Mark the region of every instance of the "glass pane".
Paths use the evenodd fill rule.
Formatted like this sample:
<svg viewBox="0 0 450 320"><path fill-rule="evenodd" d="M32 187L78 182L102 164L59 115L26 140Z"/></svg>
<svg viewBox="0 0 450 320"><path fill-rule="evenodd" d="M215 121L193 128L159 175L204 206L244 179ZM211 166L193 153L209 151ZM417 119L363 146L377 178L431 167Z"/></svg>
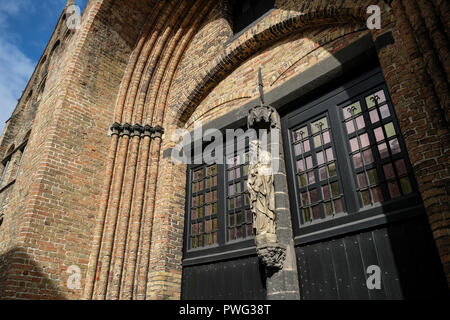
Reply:
<svg viewBox="0 0 450 320"><path fill-rule="evenodd" d="M305 169L304 160L302 159L297 161L297 166L298 172L302 172L306 170Z"/></svg>
<svg viewBox="0 0 450 320"><path fill-rule="evenodd" d="M233 198L231 199L229 199L228 202L228 206L230 210L233 210L235 207L235 199Z"/></svg>
<svg viewBox="0 0 450 320"><path fill-rule="evenodd" d="M355 127L353 121L354 120L349 120L351 121L346 122L346 126L348 134L351 134L355 132Z"/></svg>
<svg viewBox="0 0 450 320"><path fill-rule="evenodd" d="M385 143L383 143L379 145L378 148L380 154L380 158L383 159L387 158L388 156L389 158L389 152L387 146L387 144Z"/></svg>
<svg viewBox="0 0 450 320"><path fill-rule="evenodd" d="M310 171L312 172L308 172L308 181L309 185L314 184L315 182L315 175L314 171Z"/></svg>
<svg viewBox="0 0 450 320"><path fill-rule="evenodd" d="M202 180L204 177L203 173L203 169L199 170L194 172L194 180Z"/></svg>
<svg viewBox="0 0 450 320"><path fill-rule="evenodd" d="M338 176L337 175L336 163L332 163L328 165L329 176L332 177Z"/></svg>
<svg viewBox="0 0 450 320"><path fill-rule="evenodd" d="M239 167L240 168L236 168L235 171L235 179L239 179L241 176L241 168Z"/></svg>
<svg viewBox="0 0 450 320"><path fill-rule="evenodd" d="M374 94L367 97L366 98L366 102L369 109L370 109L376 106L376 105L380 105L387 100L384 92L385 91L381 90L380 91Z"/></svg>
<svg viewBox="0 0 450 320"><path fill-rule="evenodd" d="M235 224L235 216L234 214L230 214L229 217L229 226L234 226Z"/></svg>
<svg viewBox="0 0 450 320"><path fill-rule="evenodd" d="M384 133L381 127L379 127L374 130L376 141L379 142L383 141L385 139L384 134Z"/></svg>
<svg viewBox="0 0 450 320"><path fill-rule="evenodd" d="M321 147L322 145L322 139L321 135L318 135L314 137L314 147L317 148Z"/></svg>
<svg viewBox="0 0 450 320"><path fill-rule="evenodd" d="M351 151L354 152L360 149L359 147L358 138L354 138L350 140Z"/></svg>
<svg viewBox="0 0 450 320"><path fill-rule="evenodd" d="M320 180L323 181L327 179L328 177L327 171L327 167L321 167L319 170Z"/></svg>
<svg viewBox="0 0 450 320"><path fill-rule="evenodd" d="M215 164L214 166L208 167L207 170L207 174L210 176L216 175L217 173L217 167Z"/></svg>
<svg viewBox="0 0 450 320"><path fill-rule="evenodd" d="M340 194L340 187L338 182L335 182L331 184L331 186L333 197L338 197Z"/></svg>
<svg viewBox="0 0 450 320"><path fill-rule="evenodd" d="M396 160L395 166L396 164L397 171L400 176L408 174L407 173L407 169L406 164L404 159L402 159L397 161Z"/></svg>
<svg viewBox="0 0 450 320"><path fill-rule="evenodd" d="M235 179L234 172L234 170L230 170L232 171L228 171L228 180L231 181Z"/></svg>
<svg viewBox="0 0 450 320"><path fill-rule="evenodd" d="M405 177L400 180L401 187L404 195L412 193L412 187L410 181L408 177Z"/></svg>
<svg viewBox="0 0 450 320"><path fill-rule="evenodd" d="M379 203L383 201L384 200L383 198L382 191L380 187L376 187L371 189L372 191L373 199L374 203Z"/></svg>
<svg viewBox="0 0 450 320"><path fill-rule="evenodd" d="M236 194L240 194L242 192L241 188L241 184L240 182L235 185Z"/></svg>
<svg viewBox="0 0 450 320"><path fill-rule="evenodd" d="M236 208L238 208L242 207L242 198L243 197L239 196L235 199Z"/></svg>
<svg viewBox="0 0 450 320"><path fill-rule="evenodd" d="M327 215L331 215L334 214L333 206L331 200L330 202L326 202L324 203L325 209L325 211Z"/></svg>
<svg viewBox="0 0 450 320"><path fill-rule="evenodd" d="M253 215L252 211L248 210L250 211L247 211L247 223L252 223L253 219Z"/></svg>
<svg viewBox="0 0 450 320"><path fill-rule="evenodd" d="M387 118L391 116L388 105L385 105L379 108L380 112L383 119Z"/></svg>
<svg viewBox="0 0 450 320"><path fill-rule="evenodd" d="M371 123L374 124L378 122L379 122L380 118L379 119L378 111L376 110L372 110L370 113L370 115Z"/></svg>
<svg viewBox="0 0 450 320"><path fill-rule="evenodd" d="M312 134L316 134L317 133L325 130L328 129L328 121L326 117L323 118L315 122L311 123L311 126Z"/></svg>
<svg viewBox="0 0 450 320"><path fill-rule="evenodd" d="M295 155L298 156L302 154L303 152L302 148L302 144L300 142L298 145L297 143L294 147L295 151Z"/></svg>
<svg viewBox="0 0 450 320"><path fill-rule="evenodd" d="M336 213L340 213L344 212L342 199L336 199L338 200L334 200L335 212Z"/></svg>
<svg viewBox="0 0 450 320"><path fill-rule="evenodd" d="M306 206L309 205L309 199L308 194L307 192L303 192L302 195L302 206Z"/></svg>
<svg viewBox="0 0 450 320"><path fill-rule="evenodd" d="M363 149L369 146L370 145L369 138L367 133L364 134L360 136L361 146Z"/></svg>
<svg viewBox="0 0 450 320"><path fill-rule="evenodd" d="M392 154L396 154L401 152L401 148L399 144L398 139L394 139L389 142Z"/></svg>
<svg viewBox="0 0 450 320"><path fill-rule="evenodd" d="M311 216L311 209L309 208L304 208L303 211L304 218L305 222L310 222L312 221Z"/></svg>
<svg viewBox="0 0 450 320"><path fill-rule="evenodd" d="M329 144L331 141L330 131L327 131L323 133L323 138L324 144Z"/></svg>
<svg viewBox="0 0 450 320"><path fill-rule="evenodd" d="M311 150L310 141L308 140L304 141L303 144L305 153L310 151Z"/></svg>
<svg viewBox="0 0 450 320"><path fill-rule="evenodd" d="M198 216L199 218L203 218L204 214L204 207L200 207L199 209L198 207Z"/></svg>
<svg viewBox="0 0 450 320"><path fill-rule="evenodd" d="M307 136L308 138L308 129L309 128L305 127L298 130L297 130L293 133L293 137L295 142L301 141L301 140L306 138Z"/></svg>
<svg viewBox="0 0 450 320"><path fill-rule="evenodd" d="M378 184L378 179L377 170L375 169L371 169L373 170L368 170L367 174L369 179L369 184L371 185Z"/></svg>
<svg viewBox="0 0 450 320"><path fill-rule="evenodd" d="M369 149L363 152L364 157L365 165L368 165L374 163L375 160L374 159L373 154L371 149Z"/></svg>
<svg viewBox="0 0 450 320"><path fill-rule="evenodd" d="M344 118L347 119L355 115L357 115L361 113L362 112L360 103L359 101L351 105L344 107L343 110Z"/></svg>
<svg viewBox="0 0 450 320"><path fill-rule="evenodd" d="M306 166L308 170L313 168L313 161L311 156L310 156L306 158Z"/></svg>
<svg viewBox="0 0 450 320"><path fill-rule="evenodd" d="M358 175L358 183L360 188L364 188L368 186L368 183L367 178L365 173L361 173L359 174Z"/></svg>
<svg viewBox="0 0 450 320"><path fill-rule="evenodd" d="M321 165L325 163L325 159L324 152L320 152L316 154L317 158L318 165Z"/></svg>
<svg viewBox="0 0 450 320"><path fill-rule="evenodd" d="M317 203L319 200L318 192L317 189L313 189L315 190L310 191L310 198L312 203Z"/></svg>
<svg viewBox="0 0 450 320"><path fill-rule="evenodd" d="M393 167L392 163L390 163L388 164L383 166L383 168L385 175L386 179L392 179L396 177Z"/></svg>
<svg viewBox="0 0 450 320"><path fill-rule="evenodd" d="M324 201L332 199L331 198L330 189L329 185L327 185L322 187L322 191L323 199Z"/></svg>
<svg viewBox="0 0 450 320"><path fill-rule="evenodd" d="M233 196L235 193L235 185L233 184L234 185L229 185L229 196Z"/></svg>
<svg viewBox="0 0 450 320"><path fill-rule="evenodd" d="M241 212L237 214L236 219L236 223L237 225L241 225L242 223L242 214Z"/></svg>
<svg viewBox="0 0 450 320"><path fill-rule="evenodd" d="M359 116L356 120L358 130L364 129L365 127L365 122L363 116Z"/></svg>
<svg viewBox="0 0 450 320"><path fill-rule="evenodd" d="M361 192L362 201L364 206L367 206L372 204L370 193L370 191L369 190L365 190Z"/></svg>
<svg viewBox="0 0 450 320"><path fill-rule="evenodd" d="M243 230L242 225L240 228L239 226L236 230L236 237L238 238L242 238L243 236Z"/></svg>
<svg viewBox="0 0 450 320"><path fill-rule="evenodd" d="M327 162L333 161L334 159L333 151L332 148L330 148L326 150Z"/></svg>
<svg viewBox="0 0 450 320"><path fill-rule="evenodd" d="M251 225L247 225L247 235L248 237L253 235L253 226Z"/></svg>
<svg viewBox="0 0 450 320"><path fill-rule="evenodd" d="M312 208L313 212L314 220L318 220L321 219L320 215L321 209L320 211L320 207L321 206L317 205Z"/></svg>
<svg viewBox="0 0 450 320"><path fill-rule="evenodd" d="M392 122L387 124L386 123L385 128L386 134L388 138L392 137L396 135L396 131L395 130L394 125Z"/></svg>
<svg viewBox="0 0 450 320"><path fill-rule="evenodd" d="M388 185L389 190L391 198L394 199L400 197L401 195L397 182L390 182Z"/></svg>
<svg viewBox="0 0 450 320"><path fill-rule="evenodd" d="M198 218L198 211L195 207L195 209L192 209L192 219L195 220Z"/></svg>
<svg viewBox="0 0 450 320"><path fill-rule="evenodd" d="M302 201L301 205L303 206L306 206L310 204L308 194L309 193L305 192L303 194L302 192L301 199L302 197Z"/></svg>
<svg viewBox="0 0 450 320"><path fill-rule="evenodd" d="M306 178L306 174L303 174L298 176L299 184L302 187L306 187L307 185Z"/></svg>

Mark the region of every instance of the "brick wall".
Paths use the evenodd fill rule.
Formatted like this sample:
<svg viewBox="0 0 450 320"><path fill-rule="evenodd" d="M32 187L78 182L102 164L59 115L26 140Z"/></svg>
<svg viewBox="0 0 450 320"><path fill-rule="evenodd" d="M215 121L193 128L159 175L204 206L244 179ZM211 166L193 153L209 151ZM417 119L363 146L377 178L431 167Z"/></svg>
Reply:
<svg viewBox="0 0 450 320"><path fill-rule="evenodd" d="M185 193L185 167L175 165L161 155L175 144L169 139L175 129L192 126L194 120L209 121L255 98L257 67L262 66L267 91L273 89L370 32L374 39L391 30L396 43L380 51L379 57L397 112L443 263L449 276L448 138L448 62L445 38L441 32L449 30L444 14L436 18L436 12L448 12L448 4L438 0L431 3L441 11L430 11L430 4L420 1L393 0L391 9L379 0L383 13L383 29L371 32L365 29L366 9L374 1L275 1L278 8L237 38L233 38L226 3L208 0L188 1L90 0L84 14L82 27L64 45L57 63L49 64L46 85L33 122L28 122L22 109L29 91L39 95L34 76L3 136L0 146L0 154L19 141L32 126L32 133L18 178L13 188L2 194L5 220L0 230L1 296L7 298L180 299ZM66 268L77 264L82 270L82 290L68 290ZM159 125L164 129L164 135L157 129Z"/></svg>

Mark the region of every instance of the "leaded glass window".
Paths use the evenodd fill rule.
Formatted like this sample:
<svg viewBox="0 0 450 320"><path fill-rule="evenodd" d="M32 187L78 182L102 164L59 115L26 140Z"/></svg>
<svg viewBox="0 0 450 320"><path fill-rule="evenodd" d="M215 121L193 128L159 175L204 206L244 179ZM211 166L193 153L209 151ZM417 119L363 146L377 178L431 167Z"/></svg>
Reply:
<svg viewBox="0 0 450 320"><path fill-rule="evenodd" d="M392 108L388 102L387 95L385 89L378 90L365 95L355 102L342 108L343 117L350 149L350 154L357 186L357 191L363 206L369 206L391 199L395 199L413 192L412 183L410 177L412 171L408 169L406 152L400 143L401 139L399 129Z"/></svg>
<svg viewBox="0 0 450 320"><path fill-rule="evenodd" d="M236 155L227 161L226 177L227 179L227 218L228 241L231 241L253 236L253 215L250 209L250 205L247 190L247 180L249 165L249 152L244 152L246 153Z"/></svg>
<svg viewBox="0 0 450 320"><path fill-rule="evenodd" d="M218 165L213 165L211 166L204 166L193 171L192 185L191 210L191 232L190 234L191 248L199 248L213 245L218 243L217 237L218 223Z"/></svg>
<svg viewBox="0 0 450 320"><path fill-rule="evenodd" d="M235 151L231 157L226 156L227 149L224 145L224 164L206 165L191 165L188 169L188 184L189 188L187 208L188 216L186 230L188 234L188 250L212 249L223 246L233 246L252 239L254 234L253 225L253 215L251 211L247 189L247 180L249 165L248 141L241 146L235 138ZM238 147L245 148L238 151Z"/></svg>
<svg viewBox="0 0 450 320"><path fill-rule="evenodd" d="M329 120L326 114L321 116L310 122L302 123L298 129L293 130L293 146L296 165L297 187L299 191L299 197L300 201L299 205L302 209L302 220L304 224L323 219L328 216L343 212L343 195L341 191L341 185L338 176L337 165L333 143L332 142L332 131L329 125Z"/></svg>
<svg viewBox="0 0 450 320"><path fill-rule="evenodd" d="M377 78L377 83L368 81L354 84L347 90L337 89L335 93L330 93L328 98L322 98L285 116L282 122L286 129L285 138L289 140L288 162L288 178L294 190L290 191L294 219L300 228L314 232L319 230L317 223L323 223L331 228L335 227L334 221L339 218L345 218L346 224L351 222L350 216L360 213L366 217L383 213L394 208L401 209L410 200L411 205L418 205L420 200L417 191L417 186L389 94L381 78L377 75L371 79Z"/></svg>

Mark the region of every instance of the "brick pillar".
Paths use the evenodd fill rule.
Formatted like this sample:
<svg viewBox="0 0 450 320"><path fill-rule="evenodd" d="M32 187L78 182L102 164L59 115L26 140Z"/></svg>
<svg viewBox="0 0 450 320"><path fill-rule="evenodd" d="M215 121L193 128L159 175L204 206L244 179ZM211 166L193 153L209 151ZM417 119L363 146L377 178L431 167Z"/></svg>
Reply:
<svg viewBox="0 0 450 320"><path fill-rule="evenodd" d="M392 6L394 16L390 22L393 27L394 44L380 50L379 55L380 62L391 94L410 158L424 203L433 234L448 282L450 283L450 203L449 199L450 187L450 176L449 172L450 164L450 133L443 106L439 96L448 96L448 92L440 88L436 88L436 83L442 80L442 74L434 78L434 74L427 72L435 67L431 66L437 62L429 55L433 54L429 40L424 39L416 40L415 32L409 19L418 19L420 13L412 3L408 2L408 10L404 10L406 1L394 0ZM373 32L374 39L387 31L383 29ZM420 21L415 21L416 26L420 26ZM383 17L389 16L387 12Z"/></svg>

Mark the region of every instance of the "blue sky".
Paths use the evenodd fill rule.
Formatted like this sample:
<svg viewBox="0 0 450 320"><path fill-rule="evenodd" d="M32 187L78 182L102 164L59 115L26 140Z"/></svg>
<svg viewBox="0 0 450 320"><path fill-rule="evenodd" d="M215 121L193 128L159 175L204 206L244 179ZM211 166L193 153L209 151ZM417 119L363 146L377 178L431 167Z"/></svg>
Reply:
<svg viewBox="0 0 450 320"><path fill-rule="evenodd" d="M0 132L2 132L4 127L5 121L9 118L13 111L41 56L53 31L59 17L66 4L67 0L0 0ZM75 0L75 4L79 5L83 10L88 0Z"/></svg>

